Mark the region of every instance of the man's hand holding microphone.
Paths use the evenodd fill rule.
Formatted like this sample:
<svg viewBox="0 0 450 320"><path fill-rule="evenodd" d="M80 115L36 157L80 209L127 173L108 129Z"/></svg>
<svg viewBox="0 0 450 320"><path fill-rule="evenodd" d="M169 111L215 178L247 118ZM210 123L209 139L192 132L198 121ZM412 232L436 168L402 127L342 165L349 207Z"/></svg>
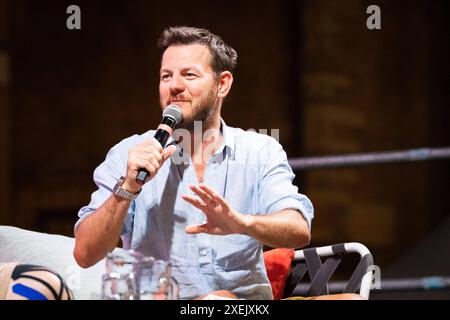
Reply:
<svg viewBox="0 0 450 320"><path fill-rule="evenodd" d="M136 146L130 149L127 164L127 174L121 187L129 192L136 194L141 190L143 184L151 180L156 174L165 161L175 152L176 146L172 145L165 149L164 148L169 137L173 132L174 127L182 120L182 113L180 108L175 105L169 105L164 110L162 120L155 134L154 138Z"/></svg>

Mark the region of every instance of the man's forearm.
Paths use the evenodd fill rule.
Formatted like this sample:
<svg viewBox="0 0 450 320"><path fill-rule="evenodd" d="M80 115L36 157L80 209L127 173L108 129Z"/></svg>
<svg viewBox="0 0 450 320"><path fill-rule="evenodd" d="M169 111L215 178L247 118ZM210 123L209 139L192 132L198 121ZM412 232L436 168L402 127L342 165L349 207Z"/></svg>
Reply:
<svg viewBox="0 0 450 320"><path fill-rule="evenodd" d="M292 209L286 209L272 214L262 215L255 215L249 216L246 234L258 240L264 244L274 248L282 247L289 248L299 248L307 246L310 241L310 231L307 223L300 212Z"/></svg>
<svg viewBox="0 0 450 320"><path fill-rule="evenodd" d="M92 266L104 257L108 251L112 250L118 243L124 220L132 200L128 200L112 195L104 202L104 204L80 223L75 232L76 242L74 252L74 256L78 264L82 267L86 268Z"/></svg>

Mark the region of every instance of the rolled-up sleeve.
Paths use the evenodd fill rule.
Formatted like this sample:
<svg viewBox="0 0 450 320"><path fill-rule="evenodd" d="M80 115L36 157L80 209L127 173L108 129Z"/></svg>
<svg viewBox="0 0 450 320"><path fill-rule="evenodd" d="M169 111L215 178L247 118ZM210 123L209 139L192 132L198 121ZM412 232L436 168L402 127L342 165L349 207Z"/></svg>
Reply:
<svg viewBox="0 0 450 320"><path fill-rule="evenodd" d="M126 163L127 159L123 155L128 155L128 150L122 150L125 148L120 144L116 144L108 153L104 162L99 165L95 170L93 176L94 181L98 188L91 196L91 200L88 205L81 208L78 213L79 218L75 225L75 230L83 220L93 213L97 209L111 196L114 186L120 177L126 175ZM122 236L131 233L135 205L134 201L130 206L126 217L124 223L121 234Z"/></svg>
<svg viewBox="0 0 450 320"><path fill-rule="evenodd" d="M314 213L313 205L307 196L298 192L298 187L292 183L295 176L288 162L286 153L278 142L274 139L270 137L261 151L262 158L267 160L262 162L261 173L261 177L259 187L259 202L260 212L265 213L271 213L287 209L297 209L303 216L307 222L310 229Z"/></svg>

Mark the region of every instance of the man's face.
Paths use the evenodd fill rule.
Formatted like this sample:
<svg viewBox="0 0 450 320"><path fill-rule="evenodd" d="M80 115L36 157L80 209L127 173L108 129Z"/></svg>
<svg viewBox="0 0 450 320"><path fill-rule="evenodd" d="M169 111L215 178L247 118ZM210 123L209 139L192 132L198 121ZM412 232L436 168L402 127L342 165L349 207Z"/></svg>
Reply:
<svg viewBox="0 0 450 320"><path fill-rule="evenodd" d="M171 46L167 48L163 55L161 64L159 92L160 96L160 103L163 109L170 104L176 104L181 108L183 115L183 121L177 126L192 131L194 127L194 121L202 121L203 126L209 126L211 120L217 109L217 83L215 79L215 74L212 69L210 64L211 60L211 55L207 47L199 44L183 45Z"/></svg>

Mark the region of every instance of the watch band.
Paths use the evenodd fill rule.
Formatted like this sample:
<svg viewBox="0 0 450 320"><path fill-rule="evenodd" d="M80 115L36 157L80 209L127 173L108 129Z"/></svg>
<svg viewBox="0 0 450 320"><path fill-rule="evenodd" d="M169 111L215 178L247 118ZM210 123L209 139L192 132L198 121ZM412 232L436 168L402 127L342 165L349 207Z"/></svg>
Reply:
<svg viewBox="0 0 450 320"><path fill-rule="evenodd" d="M113 192L116 195L128 200L135 200L138 196L140 192L140 191L137 193L132 193L122 188L122 186L125 180L125 179L123 176L119 178L119 179L114 187Z"/></svg>

